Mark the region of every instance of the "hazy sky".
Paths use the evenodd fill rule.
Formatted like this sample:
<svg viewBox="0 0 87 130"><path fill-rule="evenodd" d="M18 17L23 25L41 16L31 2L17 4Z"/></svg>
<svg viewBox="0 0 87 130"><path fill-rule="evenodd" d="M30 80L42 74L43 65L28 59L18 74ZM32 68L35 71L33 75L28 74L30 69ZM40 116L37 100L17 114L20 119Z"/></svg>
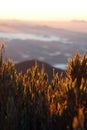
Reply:
<svg viewBox="0 0 87 130"><path fill-rule="evenodd" d="M56 21L61 20L59 21L67 20L65 21L70 20L76 19L81 20L87 20L87 0L0 0L0 19L15 19L32 20L44 20L48 21L53 20L51 21Z"/></svg>

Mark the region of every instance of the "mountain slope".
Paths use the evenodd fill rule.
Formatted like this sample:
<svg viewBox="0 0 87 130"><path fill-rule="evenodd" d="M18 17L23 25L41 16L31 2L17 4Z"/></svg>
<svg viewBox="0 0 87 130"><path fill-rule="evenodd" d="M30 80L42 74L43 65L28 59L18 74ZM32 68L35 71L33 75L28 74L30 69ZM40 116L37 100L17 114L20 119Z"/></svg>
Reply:
<svg viewBox="0 0 87 130"><path fill-rule="evenodd" d="M21 72L22 70L23 75L25 73L28 68L30 68L35 65L35 60L29 60L31 61L26 61L16 64L15 67L17 70L17 72ZM43 63L44 65L45 71L48 75L49 77L49 81L51 81L53 74L53 67L50 65L44 62L38 61L37 62L40 70L42 66ZM65 71L60 69L54 68L56 73L57 71L59 75L62 73L63 73L63 77L65 77Z"/></svg>

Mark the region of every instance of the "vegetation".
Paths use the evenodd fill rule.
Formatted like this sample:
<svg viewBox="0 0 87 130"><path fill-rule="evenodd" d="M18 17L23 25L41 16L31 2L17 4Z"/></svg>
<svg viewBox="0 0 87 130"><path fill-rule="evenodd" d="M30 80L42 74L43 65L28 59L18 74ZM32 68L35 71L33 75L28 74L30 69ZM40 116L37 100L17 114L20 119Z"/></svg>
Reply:
<svg viewBox="0 0 87 130"><path fill-rule="evenodd" d="M42 69L40 70L36 61L35 65L28 69L24 75L21 73L17 73L15 66L12 62L10 59L6 63L3 59L4 44L2 43L1 47L0 56L0 129L3 130L87 130L87 54L80 58L80 54L78 53L74 56L68 64L68 67L66 71L66 76L64 79L61 73L60 77L53 69L53 78L50 85L49 81L49 77L45 71L44 65L42 65Z"/></svg>

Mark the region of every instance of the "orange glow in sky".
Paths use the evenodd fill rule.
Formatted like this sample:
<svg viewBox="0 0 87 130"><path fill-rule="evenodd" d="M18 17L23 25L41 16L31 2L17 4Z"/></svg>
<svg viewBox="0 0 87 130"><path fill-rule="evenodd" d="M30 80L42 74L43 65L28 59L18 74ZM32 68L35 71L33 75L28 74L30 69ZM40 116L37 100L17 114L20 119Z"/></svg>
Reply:
<svg viewBox="0 0 87 130"><path fill-rule="evenodd" d="M48 21L53 20L51 21L56 21L60 20L58 21L66 20L66 21L74 19L79 20L79 19L82 20L87 20L87 0L1 0L0 3L0 19L14 19L31 20L37 20L35 21L41 20Z"/></svg>

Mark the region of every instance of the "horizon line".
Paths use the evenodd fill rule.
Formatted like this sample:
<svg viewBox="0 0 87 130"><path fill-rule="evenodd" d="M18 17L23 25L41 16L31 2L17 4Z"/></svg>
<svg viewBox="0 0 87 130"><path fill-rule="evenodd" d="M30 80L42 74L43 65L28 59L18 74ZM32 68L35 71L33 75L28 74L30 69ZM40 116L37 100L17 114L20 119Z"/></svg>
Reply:
<svg viewBox="0 0 87 130"><path fill-rule="evenodd" d="M30 22L76 22L77 23L78 22L83 23L87 23L87 20L82 19L78 19L64 20L33 20L29 19L31 20L27 19L19 19L13 18L15 19L11 19L7 18L9 19L5 18L0 18L0 21L17 21Z"/></svg>

